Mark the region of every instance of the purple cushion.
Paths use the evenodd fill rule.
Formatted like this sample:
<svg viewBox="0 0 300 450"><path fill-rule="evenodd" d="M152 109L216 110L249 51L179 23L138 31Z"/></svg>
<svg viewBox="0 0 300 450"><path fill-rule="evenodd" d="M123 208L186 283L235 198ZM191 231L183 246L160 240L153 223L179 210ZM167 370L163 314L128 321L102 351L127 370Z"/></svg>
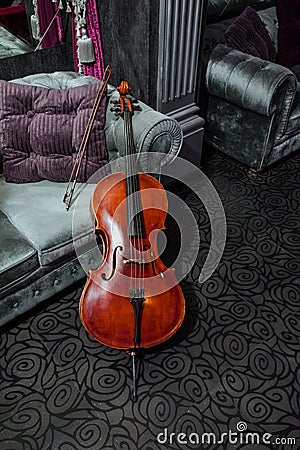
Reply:
<svg viewBox="0 0 300 450"><path fill-rule="evenodd" d="M279 25L278 34L278 46L277 63L287 67L291 67L300 64L300 4L299 0L276 0L276 11Z"/></svg>
<svg viewBox="0 0 300 450"><path fill-rule="evenodd" d="M53 181L67 181L70 176L73 166L99 87L99 83L94 83L67 89L49 89L30 85L18 84L0 80L0 143L3 153L3 171L6 181L18 183L31 182L46 179ZM78 178L80 182L86 181L93 173L107 162L108 158L106 146L104 129L106 104L106 98L104 98L96 117Z"/></svg>
<svg viewBox="0 0 300 450"><path fill-rule="evenodd" d="M250 55L258 57L262 59L272 61L274 62L276 58L276 54L274 46L267 30L264 24L255 10L248 6L235 20L225 33L224 35L226 44L230 47Z"/></svg>

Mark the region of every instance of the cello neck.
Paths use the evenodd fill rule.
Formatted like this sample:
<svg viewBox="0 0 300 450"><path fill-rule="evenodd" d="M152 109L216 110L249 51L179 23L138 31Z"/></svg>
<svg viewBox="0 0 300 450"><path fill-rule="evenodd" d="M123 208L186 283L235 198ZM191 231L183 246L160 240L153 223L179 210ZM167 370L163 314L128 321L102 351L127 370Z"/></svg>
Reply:
<svg viewBox="0 0 300 450"><path fill-rule="evenodd" d="M130 99L123 93L119 89L120 95L121 112L124 120L125 140L125 152L126 158L125 165L126 187L126 195L128 234L129 237L141 238L145 237L145 229L142 211L139 182L138 176L136 151L133 134L132 121L133 107ZM130 88L127 86L127 93Z"/></svg>
<svg viewBox="0 0 300 450"><path fill-rule="evenodd" d="M134 142L132 124L132 112L128 111L125 111L124 114L125 139L125 155L130 158L126 158L126 164L125 166L126 176L129 177L137 175L137 165L136 150Z"/></svg>

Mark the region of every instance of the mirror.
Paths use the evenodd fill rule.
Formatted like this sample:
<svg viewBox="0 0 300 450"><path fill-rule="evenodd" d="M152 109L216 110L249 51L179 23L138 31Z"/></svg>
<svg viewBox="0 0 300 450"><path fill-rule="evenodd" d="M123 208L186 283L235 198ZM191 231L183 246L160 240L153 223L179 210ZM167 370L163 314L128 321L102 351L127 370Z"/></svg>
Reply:
<svg viewBox="0 0 300 450"><path fill-rule="evenodd" d="M101 78L104 72L104 61L100 33L98 13L98 0L13 0L12 4L5 8L0 8L0 12L10 10L16 1L25 7L26 16L31 38L26 41L22 38L14 35L4 26L2 27L6 34L6 39L9 32L9 41L10 47L3 49L2 59L0 59L0 79L11 80L36 73L56 71L73 70L82 74ZM0 37L0 49L4 38ZM38 17L38 24L34 23ZM38 14L36 17L36 9Z"/></svg>
<svg viewBox="0 0 300 450"><path fill-rule="evenodd" d="M71 41L72 37L71 22L71 14L67 13L68 8L68 4L66 0L60 0L60 3L49 0L1 0L0 15L0 59L19 55L32 52L43 48L47 48Z"/></svg>
<svg viewBox="0 0 300 450"><path fill-rule="evenodd" d="M0 59L33 51L33 48L30 41L30 32L24 2L21 0L5 0L1 2L0 15Z"/></svg>

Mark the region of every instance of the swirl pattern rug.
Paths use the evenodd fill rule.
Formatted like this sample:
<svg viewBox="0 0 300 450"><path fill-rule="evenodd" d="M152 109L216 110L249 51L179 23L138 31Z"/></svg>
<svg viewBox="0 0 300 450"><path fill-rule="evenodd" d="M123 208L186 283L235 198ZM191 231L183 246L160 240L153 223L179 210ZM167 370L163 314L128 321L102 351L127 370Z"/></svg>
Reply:
<svg viewBox="0 0 300 450"><path fill-rule="evenodd" d="M227 242L222 259L213 275L203 284L198 283L199 272L207 253L210 237L210 222L199 200L191 191L181 194L197 218L202 243L196 264L181 284L187 303L186 317L180 332L169 342L157 350L150 350L144 354L140 365L137 403L131 401L131 361L123 352L102 346L87 335L78 317L78 303L82 286L54 299L7 329L1 334L0 359L0 448L8 450L89 450L228 449L300 449L300 302L300 220L299 215L300 193L299 154L284 161L260 175L254 175L236 162L217 153L211 153L202 169L215 186L223 203L227 220ZM244 431L244 437L235 442L227 437L230 432ZM260 442L246 440L246 431L260 437ZM205 433L209 434L204 443L197 443L197 436L201 438ZM295 438L297 443L287 443L289 438ZM228 434L222 441L222 433Z"/></svg>

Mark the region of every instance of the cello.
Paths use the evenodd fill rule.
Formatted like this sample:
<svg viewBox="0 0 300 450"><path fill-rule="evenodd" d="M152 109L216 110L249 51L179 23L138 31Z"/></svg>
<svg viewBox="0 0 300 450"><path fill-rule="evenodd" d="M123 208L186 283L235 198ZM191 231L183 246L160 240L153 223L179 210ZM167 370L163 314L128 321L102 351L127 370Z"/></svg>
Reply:
<svg viewBox="0 0 300 450"><path fill-rule="evenodd" d="M126 156L125 161L125 171L112 173L100 180L94 189L91 200L91 210L95 225L95 233L101 237L103 246L103 258L100 267L95 270L90 270L80 299L79 312L81 321L86 330L95 340L109 347L126 350L132 357L133 373L133 399L136 400L136 379L135 358L139 350L159 345L167 340L179 329L185 314L185 300L174 270L165 266L158 255L157 236L159 231L165 228L164 224L167 213L167 197L164 188L157 179L138 170L132 127L132 116L136 108L128 94L131 89L125 80L117 88L120 97L118 111L124 122Z"/></svg>

